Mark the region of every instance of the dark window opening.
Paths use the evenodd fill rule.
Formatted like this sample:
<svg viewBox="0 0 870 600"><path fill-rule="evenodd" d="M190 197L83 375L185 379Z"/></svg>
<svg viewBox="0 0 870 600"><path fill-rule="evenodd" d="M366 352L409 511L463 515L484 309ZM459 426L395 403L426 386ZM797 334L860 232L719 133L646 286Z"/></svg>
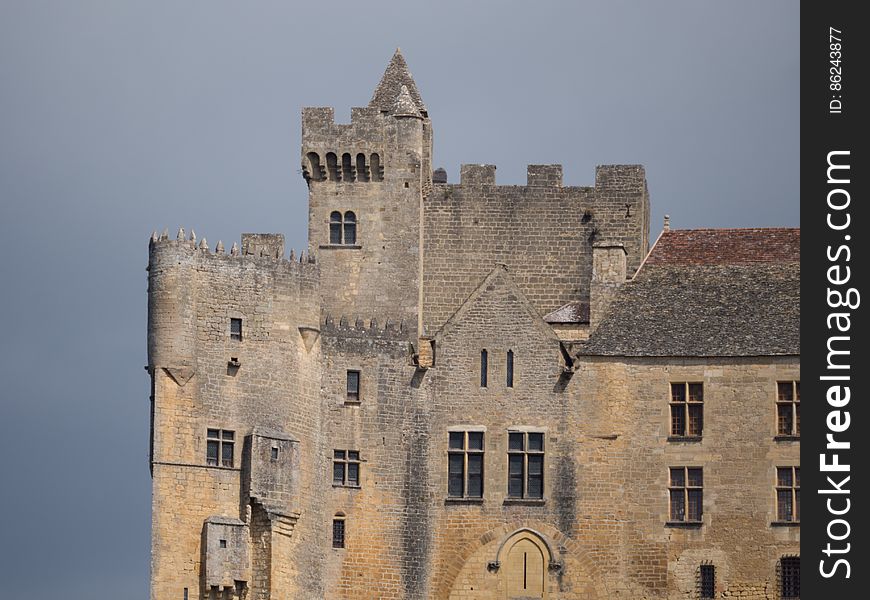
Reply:
<svg viewBox="0 0 870 600"><path fill-rule="evenodd" d="M356 168L357 180L363 182L367 182L370 180L370 176L368 167L366 163L366 156L360 152L356 157Z"/></svg>
<svg viewBox="0 0 870 600"><path fill-rule="evenodd" d="M671 400L670 404L671 426L671 435L681 437L701 437L703 428L703 383L694 383L680 382L671 384Z"/></svg>
<svg viewBox="0 0 870 600"><path fill-rule="evenodd" d="M308 162L307 169L307 173L310 178L315 181L322 181L324 178L319 156L316 152L309 152L307 155Z"/></svg>
<svg viewBox="0 0 870 600"><path fill-rule="evenodd" d="M360 401L360 371L352 370L347 370L347 385L346 402L357 403Z"/></svg>
<svg viewBox="0 0 870 600"><path fill-rule="evenodd" d="M512 389L514 382L514 354L512 350L508 350L507 354L506 363L506 386Z"/></svg>
<svg viewBox="0 0 870 600"><path fill-rule="evenodd" d="M242 340L242 318L230 318L230 339L238 341Z"/></svg>
<svg viewBox="0 0 870 600"><path fill-rule="evenodd" d="M781 596L782 600L799 600L800 596L800 561L799 557L782 557L780 561L781 571Z"/></svg>
<svg viewBox="0 0 870 600"><path fill-rule="evenodd" d="M271 460L275 461L278 460L279 454L279 448L275 447L271 447Z"/></svg>
<svg viewBox="0 0 870 600"><path fill-rule="evenodd" d="M699 584L700 590L700 599L715 598L715 566L711 564L704 564L700 566L700 580Z"/></svg>
<svg viewBox="0 0 870 600"><path fill-rule="evenodd" d="M692 467L671 467L670 472L669 490L670 500L670 521L678 522L701 523L703 511L703 475L702 468Z"/></svg>
<svg viewBox="0 0 870 600"><path fill-rule="evenodd" d="M219 547L222 548L227 548L227 541L224 539L220 539L219 542Z"/></svg>
<svg viewBox="0 0 870 600"><path fill-rule="evenodd" d="M360 487L360 455L359 451L342 450L334 450L333 471L333 484L339 486L356 487Z"/></svg>
<svg viewBox="0 0 870 600"><path fill-rule="evenodd" d="M234 459L234 431L214 429L207 429L207 465L214 466L233 467Z"/></svg>
<svg viewBox="0 0 870 600"><path fill-rule="evenodd" d="M380 158L377 153L373 153L370 157L371 173L371 181L375 182L379 182L383 180L384 170L380 162Z"/></svg>
<svg viewBox="0 0 870 600"><path fill-rule="evenodd" d="M342 244L342 216L340 212L335 211L330 214L330 224L329 228L330 244L337 245Z"/></svg>
<svg viewBox="0 0 870 600"><path fill-rule="evenodd" d="M796 437L800 435L800 381L781 381L777 383L777 433L781 436L792 436Z"/></svg>
<svg viewBox="0 0 870 600"><path fill-rule="evenodd" d="M355 181L355 176L354 169L351 156L349 153L344 153L342 156L342 179L347 182L351 182Z"/></svg>
<svg viewBox="0 0 870 600"><path fill-rule="evenodd" d="M189 588L185 587L184 589L183 587L183 600L189 600Z"/></svg>
<svg viewBox="0 0 870 600"><path fill-rule="evenodd" d="M777 474L776 490L777 498L777 521L782 522L800 522L800 467L777 467Z"/></svg>
<svg viewBox="0 0 870 600"><path fill-rule="evenodd" d="M339 169L337 157L335 153L331 152L326 154L327 164L327 172L329 181L341 181L341 175Z"/></svg>
<svg viewBox="0 0 870 600"><path fill-rule="evenodd" d="M480 387L487 387L488 383L488 353L485 349L481 351L480 358Z"/></svg>
<svg viewBox="0 0 870 600"><path fill-rule="evenodd" d="M340 211L334 211L330 213L329 226L329 243L332 245L355 245L357 238L357 219L355 213L351 211L345 212L343 216Z"/></svg>
<svg viewBox="0 0 870 600"><path fill-rule="evenodd" d="M344 245L352 245L356 244L356 216L354 212L349 211L344 213Z"/></svg>
<svg viewBox="0 0 870 600"><path fill-rule="evenodd" d="M345 548L345 519L333 519L332 536L332 548Z"/></svg>
<svg viewBox="0 0 870 600"><path fill-rule="evenodd" d="M484 433L480 431L458 432L449 432L448 455L448 496L455 497L481 498L483 494L484 462Z"/></svg>
<svg viewBox="0 0 870 600"><path fill-rule="evenodd" d="M542 499L544 494L544 434L539 432L508 432L508 498L519 498Z"/></svg>

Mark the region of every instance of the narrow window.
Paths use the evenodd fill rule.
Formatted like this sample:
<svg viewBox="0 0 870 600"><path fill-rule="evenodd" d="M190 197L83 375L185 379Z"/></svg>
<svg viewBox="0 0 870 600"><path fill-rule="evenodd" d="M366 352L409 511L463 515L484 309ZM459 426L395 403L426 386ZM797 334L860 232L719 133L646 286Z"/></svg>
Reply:
<svg viewBox="0 0 870 600"><path fill-rule="evenodd" d="M314 152L309 152L307 155L308 163L307 167L308 175L313 181L322 181L323 179L322 167L321 167L319 155Z"/></svg>
<svg viewBox="0 0 870 600"><path fill-rule="evenodd" d="M333 484L337 486L359 487L360 483L360 455L359 451L342 450L334 450L333 471Z"/></svg>
<svg viewBox="0 0 870 600"><path fill-rule="evenodd" d="M230 318L230 339L238 341L242 341L242 319L238 318Z"/></svg>
<svg viewBox="0 0 870 600"><path fill-rule="evenodd" d="M800 433L800 381L781 381L777 383L777 432L778 436L798 437Z"/></svg>
<svg viewBox="0 0 870 600"><path fill-rule="evenodd" d="M383 180L383 167L381 167L379 154L374 153L370 156L371 174L371 180L375 182L379 182Z"/></svg>
<svg viewBox="0 0 870 600"><path fill-rule="evenodd" d="M327 169L328 177L330 181L340 181L341 177L336 154L332 152L326 153L327 165Z"/></svg>
<svg viewBox="0 0 870 600"><path fill-rule="evenodd" d="M354 370L347 370L347 385L346 402L351 403L360 403L360 371Z"/></svg>
<svg viewBox="0 0 870 600"><path fill-rule="evenodd" d="M335 245L340 245L342 242L342 217L341 213L337 211L333 211L330 216L330 224L329 228L330 244Z"/></svg>
<svg viewBox="0 0 870 600"><path fill-rule="evenodd" d="M780 561L781 571L781 596L782 600L799 600L800 596L800 561L799 557L789 556L791 557L782 557Z"/></svg>
<svg viewBox="0 0 870 600"><path fill-rule="evenodd" d="M671 400L670 405L671 427L671 437L690 437L697 438L701 437L703 428L703 383L694 383L680 382L671 384Z"/></svg>
<svg viewBox="0 0 870 600"><path fill-rule="evenodd" d="M777 474L776 490L777 498L777 521L782 522L800 522L800 467L777 467Z"/></svg>
<svg viewBox="0 0 870 600"><path fill-rule="evenodd" d="M506 386L512 389L514 380L514 354L512 350L508 350L507 354L506 365Z"/></svg>
<svg viewBox="0 0 870 600"><path fill-rule="evenodd" d="M370 178L366 161L366 157L363 153L359 153L356 157L356 168L357 180L363 182L368 182Z"/></svg>
<svg viewBox="0 0 870 600"><path fill-rule="evenodd" d="M355 177L354 172L351 155L348 153L344 153L342 156L342 179L347 182L351 182L355 181Z"/></svg>
<svg viewBox="0 0 870 600"><path fill-rule="evenodd" d="M670 500L670 521L677 522L700 523L702 518L703 508L703 474L701 468L691 467L671 467L670 472L669 490Z"/></svg>
<svg viewBox="0 0 870 600"><path fill-rule="evenodd" d="M344 215L344 245L352 245L356 244L356 232L357 224L355 212L347 211Z"/></svg>
<svg viewBox="0 0 870 600"><path fill-rule="evenodd" d="M488 383L488 353L485 349L480 352L480 387L487 387Z"/></svg>
<svg viewBox="0 0 870 600"><path fill-rule="evenodd" d="M271 450L271 460L273 461L277 461L279 456L279 448L277 447L272 447Z"/></svg>
<svg viewBox="0 0 870 600"><path fill-rule="evenodd" d="M483 494L484 462L484 433L479 431L459 432L449 432L448 457L448 496L453 497L481 498Z"/></svg>
<svg viewBox="0 0 870 600"><path fill-rule="evenodd" d="M332 539L332 548L345 548L345 518L333 518Z"/></svg>
<svg viewBox="0 0 870 600"><path fill-rule="evenodd" d="M700 580L699 584L700 592L700 598L704 599L713 598L715 597L715 566L711 564L702 564L700 567Z"/></svg>
<svg viewBox="0 0 870 600"><path fill-rule="evenodd" d="M544 452L544 434L539 432L508 432L508 498L524 498L539 499L543 498Z"/></svg>
<svg viewBox="0 0 870 600"><path fill-rule="evenodd" d="M183 600L189 600L189 588L185 587L184 589L183 587Z"/></svg>
<svg viewBox="0 0 870 600"><path fill-rule="evenodd" d="M233 467L234 459L234 431L215 429L207 429L207 455L206 459L207 465L214 466Z"/></svg>

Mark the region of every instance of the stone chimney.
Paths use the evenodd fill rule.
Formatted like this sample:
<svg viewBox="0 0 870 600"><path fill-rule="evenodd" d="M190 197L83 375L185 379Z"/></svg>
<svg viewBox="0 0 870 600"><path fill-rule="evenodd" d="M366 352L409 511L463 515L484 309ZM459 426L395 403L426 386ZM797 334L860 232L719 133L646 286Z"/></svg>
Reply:
<svg viewBox="0 0 870 600"><path fill-rule="evenodd" d="M603 241L593 243L593 268L590 292L590 329L594 330L601 321L620 286L625 282L627 273L627 254L623 244Z"/></svg>

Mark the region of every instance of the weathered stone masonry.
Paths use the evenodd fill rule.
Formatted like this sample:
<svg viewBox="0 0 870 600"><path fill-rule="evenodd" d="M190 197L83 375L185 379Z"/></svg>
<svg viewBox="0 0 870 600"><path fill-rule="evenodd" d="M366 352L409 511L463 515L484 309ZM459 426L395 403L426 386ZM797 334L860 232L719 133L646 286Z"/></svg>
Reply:
<svg viewBox="0 0 870 600"><path fill-rule="evenodd" d="M287 254L281 234L246 234L228 250L185 232L151 237L148 272L148 370L152 379L152 542L151 595L153 599L523 599L685 599L702 597L701 565L715 574L714 597L777 600L795 592L782 560L799 555L799 524L777 485L782 469L799 467L799 429L794 420L799 404L780 390L799 390L799 231L787 229L664 231L649 250L649 196L643 166L599 166L592 187L564 186L560 165L529 165L527 186L498 186L493 165L463 165L458 183L447 183L442 170L433 180L432 121L401 54L396 52L367 107L352 109L350 124L336 124L332 108L303 108L301 167L309 188L309 248ZM672 383L703 388L703 433L675 436ZM703 484L691 489L671 479L675 468L703 474ZM696 519L678 503L700 497Z"/></svg>

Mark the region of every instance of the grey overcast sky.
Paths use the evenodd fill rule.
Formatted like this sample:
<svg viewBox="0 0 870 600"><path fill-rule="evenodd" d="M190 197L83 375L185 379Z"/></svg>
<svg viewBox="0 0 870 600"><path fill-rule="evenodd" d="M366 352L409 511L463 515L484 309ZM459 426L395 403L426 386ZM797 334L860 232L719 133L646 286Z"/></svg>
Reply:
<svg viewBox="0 0 870 600"><path fill-rule="evenodd" d="M784 0L517 2L317 2L0 0L0 353L0 488L2 597L145 600L148 592L150 500L146 358L146 244L152 229L184 227L228 246L244 232L285 232L290 247L306 245L306 188L300 173L300 108L332 104L340 120L349 120L349 106L365 106L394 49L400 45L427 105L435 131L435 161L457 182L460 163L495 163L500 184L524 184L527 163L563 163L566 185L593 185L595 164L642 163L646 168L653 208L652 237L659 233L664 212L671 214L673 227L798 226L799 57L798 2Z"/></svg>

